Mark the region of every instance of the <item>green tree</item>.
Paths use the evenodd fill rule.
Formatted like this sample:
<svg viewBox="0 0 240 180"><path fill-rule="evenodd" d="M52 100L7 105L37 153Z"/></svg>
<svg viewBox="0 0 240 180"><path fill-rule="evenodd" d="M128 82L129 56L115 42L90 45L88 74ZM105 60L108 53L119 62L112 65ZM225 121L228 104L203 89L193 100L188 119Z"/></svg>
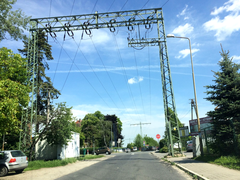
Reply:
<svg viewBox="0 0 240 180"><path fill-rule="evenodd" d="M141 135L139 134L138 133L134 140L134 144L138 147L143 147L143 139Z"/></svg>
<svg viewBox="0 0 240 180"><path fill-rule="evenodd" d="M37 37L37 44L36 42L37 50L37 62L35 68L36 70L37 68L37 75L35 79L36 84L37 88L36 88L34 93L37 95L37 101L33 102L35 107L36 102L37 104L37 108L38 122L34 122L36 123L36 132L40 131L39 130L39 124L42 123L46 122L46 110L48 106L48 95L50 95L50 99L57 99L60 94L60 92L56 89L55 89L51 80L50 77L46 76L45 69L49 70L49 66L46 60L53 60L52 53L52 48L49 44L46 38L45 32L43 31L39 31ZM18 49L19 52L26 57L27 57L28 47L28 41L24 40L23 41L24 45L24 49ZM30 41L30 46L32 45L32 41Z"/></svg>
<svg viewBox="0 0 240 180"><path fill-rule="evenodd" d="M20 128L19 127L19 118L21 115L22 107L28 106L29 98L29 94L30 90L25 83L27 79L26 62L26 60L22 58L19 54L15 54L10 50L6 48L1 48L0 51L0 131L1 135L5 135L6 132L12 132L19 133Z"/></svg>
<svg viewBox="0 0 240 180"><path fill-rule="evenodd" d="M42 139L46 139L49 145L61 145L59 146L68 145L66 144L70 141L72 134L73 127L72 126L72 119L73 119L71 111L72 106L71 108L66 107L66 103L59 103L56 108L55 111L58 111L62 113L58 114L57 115L52 121L44 135Z"/></svg>
<svg viewBox="0 0 240 180"><path fill-rule="evenodd" d="M214 79L215 84L206 86L207 92L208 97L206 99L216 106L215 110L210 111L206 114L212 118L212 122L213 126L212 135L215 140L212 145L213 149L214 149L215 153L224 154L233 154L233 153L237 154L239 148L237 144L237 138L236 134L240 134L240 110L239 112L240 106L240 72L239 74L240 64L235 64L229 56L229 52L224 51L222 47L222 51L220 53L222 57L218 64L220 67L220 71L214 72L215 81Z"/></svg>
<svg viewBox="0 0 240 180"><path fill-rule="evenodd" d="M150 146L158 146L158 142L155 140L153 139L155 138L150 137L149 138L146 134L143 139L145 141L145 145L146 144Z"/></svg>
<svg viewBox="0 0 240 180"><path fill-rule="evenodd" d="M22 39L26 37L23 33L27 28L28 22L29 24L30 17L25 15L20 9L14 11L10 10L12 9L12 5L18 0L1 0L0 3L0 10L1 14L0 19L0 42L4 39L8 39L8 34L10 37L10 39L19 40L17 39Z"/></svg>

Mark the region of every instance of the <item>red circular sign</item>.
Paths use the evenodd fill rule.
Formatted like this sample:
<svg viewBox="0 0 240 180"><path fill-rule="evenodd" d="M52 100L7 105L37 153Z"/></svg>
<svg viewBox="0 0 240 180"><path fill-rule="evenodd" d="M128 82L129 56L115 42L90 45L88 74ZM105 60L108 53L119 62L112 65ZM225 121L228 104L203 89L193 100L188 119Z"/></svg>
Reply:
<svg viewBox="0 0 240 180"><path fill-rule="evenodd" d="M157 139L160 139L161 136L158 134L156 136Z"/></svg>

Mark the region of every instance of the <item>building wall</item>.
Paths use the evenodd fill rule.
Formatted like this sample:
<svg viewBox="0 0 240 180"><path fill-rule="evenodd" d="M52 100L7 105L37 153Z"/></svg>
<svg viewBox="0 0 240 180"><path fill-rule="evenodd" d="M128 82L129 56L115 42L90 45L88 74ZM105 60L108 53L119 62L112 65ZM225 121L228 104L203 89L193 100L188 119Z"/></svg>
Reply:
<svg viewBox="0 0 240 180"><path fill-rule="evenodd" d="M35 158L38 160L48 160L57 159L57 147L56 145L50 146L47 142L46 140L41 140L43 141L40 141L36 144L35 149L35 154L36 152Z"/></svg>
<svg viewBox="0 0 240 180"><path fill-rule="evenodd" d="M59 159L63 159L67 158L76 157L80 156L80 134L78 133L73 132L71 141L69 142L67 146L60 147L62 146L56 145L50 146L47 142L46 140L40 141L36 144L35 149L36 156L35 154L35 156L37 160L48 160Z"/></svg>
<svg viewBox="0 0 240 180"><path fill-rule="evenodd" d="M65 146L65 144L63 147L59 146L57 148L57 159L62 159L76 157L80 156L80 137L79 133L75 133L75 131L72 135L72 139L71 140L68 144L68 145Z"/></svg>

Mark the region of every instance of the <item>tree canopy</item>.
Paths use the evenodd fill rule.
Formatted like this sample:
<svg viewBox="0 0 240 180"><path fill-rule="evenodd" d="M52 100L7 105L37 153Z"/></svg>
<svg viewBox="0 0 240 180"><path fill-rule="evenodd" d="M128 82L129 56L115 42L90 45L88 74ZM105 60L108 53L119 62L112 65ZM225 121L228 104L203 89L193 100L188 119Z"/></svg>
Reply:
<svg viewBox="0 0 240 180"><path fill-rule="evenodd" d="M208 116L212 117L212 122L213 126L212 135L215 140L212 145L216 153L225 154L233 154L233 153L237 154L238 149L239 149L237 141L237 134L240 135L240 110L239 112L240 106L240 72L239 74L240 65L233 62L229 55L229 51L227 52L222 49L220 53L222 57L218 64L220 67L220 71L214 72L214 84L206 86L207 90L207 98L205 98L217 107L214 110L207 113Z"/></svg>
<svg viewBox="0 0 240 180"><path fill-rule="evenodd" d="M139 134L137 134L136 138L135 136L134 143L136 147L137 145L138 149L139 147L143 147L143 139L141 135Z"/></svg>
<svg viewBox="0 0 240 180"><path fill-rule="evenodd" d="M10 50L6 48L1 48L0 51L0 132L15 131L19 130L19 118L18 118L22 111L22 107L26 107L29 101L29 94L30 90L25 83L27 79L26 63L26 59L22 58L19 54L15 54Z"/></svg>
<svg viewBox="0 0 240 180"><path fill-rule="evenodd" d="M1 0L0 3L0 10L1 14L0 23L0 42L4 39L8 39L8 37L9 35L9 39L13 39L15 40L22 39L26 37L23 33L27 28L28 22L29 24L30 17L25 15L20 9L13 11L11 10L14 3L16 3L17 0Z"/></svg>

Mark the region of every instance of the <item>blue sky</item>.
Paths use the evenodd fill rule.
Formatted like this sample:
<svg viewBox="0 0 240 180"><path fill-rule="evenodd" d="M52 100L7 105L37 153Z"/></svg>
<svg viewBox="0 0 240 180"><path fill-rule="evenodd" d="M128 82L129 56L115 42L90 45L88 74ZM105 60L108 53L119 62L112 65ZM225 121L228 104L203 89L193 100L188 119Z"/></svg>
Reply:
<svg viewBox="0 0 240 180"><path fill-rule="evenodd" d="M143 123L152 123L142 126L143 135L147 135L156 139L156 134L163 135L165 127L160 66L158 51L158 47L146 47L140 51L130 48L127 43L128 29L124 27L119 29L113 34L107 29L92 30L92 37L85 35L80 42L82 32L74 32L74 39L68 37L63 41L63 34L59 33L55 41L49 36L49 42L53 47L53 61L49 62L50 70L46 72L53 82L55 87L61 91L62 95L53 103L66 102L68 106L72 106L74 116L82 119L88 113L93 113L98 110L105 114L114 114L120 118L123 123L123 133L125 144L133 141L133 139L140 130L140 126L130 126L130 124ZM27 15L33 18L83 14L89 14L96 11L103 13L109 11L132 10L144 8L159 8L163 6L163 12L166 34L189 37L191 40L196 84L199 112L199 117L205 117L207 112L214 109L210 102L206 101L206 85L213 84L213 71L219 71L218 61L222 58L219 53L221 49L220 42L225 50L229 50L234 62L239 63L240 59L239 41L240 37L240 0L212 0L204 1L170 0L159 1L153 0L125 0L121 1L107 0L75 0L51 0L18 0L13 9L21 8ZM188 125L191 117L190 108L190 99L194 98L191 67L188 40L172 38L167 40L169 58L172 75L173 87L178 116L180 121ZM11 49L15 52L24 45L20 42L3 40L0 45ZM146 34L155 38L157 25L154 25L152 31Z"/></svg>

